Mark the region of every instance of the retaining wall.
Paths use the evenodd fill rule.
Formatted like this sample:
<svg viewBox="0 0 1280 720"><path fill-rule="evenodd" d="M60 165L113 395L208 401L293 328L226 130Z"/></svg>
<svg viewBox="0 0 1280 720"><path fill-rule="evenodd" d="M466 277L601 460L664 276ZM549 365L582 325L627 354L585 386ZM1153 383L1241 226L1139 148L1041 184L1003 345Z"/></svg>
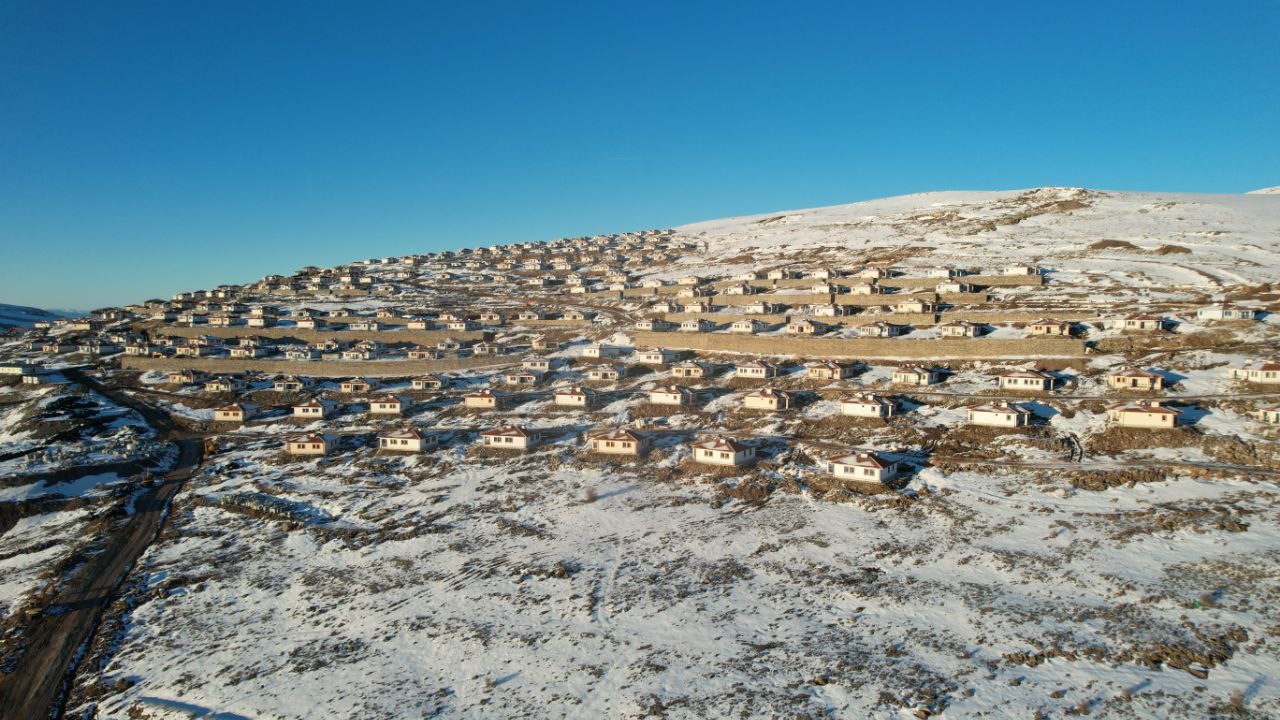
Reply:
<svg viewBox="0 0 1280 720"><path fill-rule="evenodd" d="M158 370L167 372L188 369L212 373L262 372L267 374L300 375L315 377L336 377L359 376L370 377L407 376L483 367L509 365L520 361L517 356L479 356L433 360L347 361L311 361L215 358L153 358L125 356L121 358L121 368L144 371Z"/></svg>
<svg viewBox="0 0 1280 720"><path fill-rule="evenodd" d="M677 349L811 357L877 358L915 360L948 360L952 359L1076 357L1085 355L1085 344L1082 340L1059 338L1017 339L1006 340L949 338L912 340L908 338L862 339L840 339L777 337L764 337L745 335L698 333L659 333L635 331L628 333L636 347L656 346Z"/></svg>

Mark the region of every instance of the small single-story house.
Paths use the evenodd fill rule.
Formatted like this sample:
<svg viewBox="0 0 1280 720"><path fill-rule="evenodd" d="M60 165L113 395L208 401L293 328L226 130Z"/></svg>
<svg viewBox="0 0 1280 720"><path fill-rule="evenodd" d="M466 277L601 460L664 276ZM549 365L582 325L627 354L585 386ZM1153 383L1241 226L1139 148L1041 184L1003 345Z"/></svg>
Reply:
<svg viewBox="0 0 1280 720"><path fill-rule="evenodd" d="M1230 368L1230 378L1258 384L1280 384L1280 362L1252 362L1241 366Z"/></svg>
<svg viewBox="0 0 1280 720"><path fill-rule="evenodd" d="M329 416L332 410L332 405L315 400L310 401L292 406L292 417L296 419L311 420L323 419Z"/></svg>
<svg viewBox="0 0 1280 720"><path fill-rule="evenodd" d="M784 309L784 305L780 303L765 301L761 301L743 306L745 313L750 314L765 315L782 313Z"/></svg>
<svg viewBox="0 0 1280 720"><path fill-rule="evenodd" d="M841 415L853 417L872 418L887 420L893 416L896 408L895 404L892 400L878 395L868 394L863 394L841 399L840 408Z"/></svg>
<svg viewBox="0 0 1280 720"><path fill-rule="evenodd" d="M1262 422L1270 424L1280 424L1280 403L1276 403L1259 408L1251 413L1254 418Z"/></svg>
<svg viewBox="0 0 1280 720"><path fill-rule="evenodd" d="M214 409L214 422L243 423L246 419L246 411L241 405L234 404Z"/></svg>
<svg viewBox="0 0 1280 720"><path fill-rule="evenodd" d="M359 394L369 392L373 387L373 383L361 378L354 378L340 383L340 392L348 394Z"/></svg>
<svg viewBox="0 0 1280 720"><path fill-rule="evenodd" d="M524 368L503 373L503 384L515 386L530 386L538 384L542 378L542 373L532 370Z"/></svg>
<svg viewBox="0 0 1280 720"><path fill-rule="evenodd" d="M808 335L810 336L823 334L829 330L829 325L806 319L797 319L787 323L785 327L787 333L798 335Z"/></svg>
<svg viewBox="0 0 1280 720"><path fill-rule="evenodd" d="M689 319L681 322L679 328L680 332L709 332L715 329L715 324L707 320L699 318L700 319Z"/></svg>
<svg viewBox="0 0 1280 720"><path fill-rule="evenodd" d="M613 365L602 365L592 366L587 369L587 378L592 381L605 381L616 382L625 376L626 372L625 368Z"/></svg>
<svg viewBox="0 0 1280 720"><path fill-rule="evenodd" d="M860 482L882 484L895 478L900 473L900 467L898 463L885 460L876 453L856 453L835 457L827 460L826 471L834 477L842 479Z"/></svg>
<svg viewBox="0 0 1280 720"><path fill-rule="evenodd" d="M385 431L377 434L378 450L401 452L422 452L437 446L438 438L434 435L424 434L413 428Z"/></svg>
<svg viewBox="0 0 1280 720"><path fill-rule="evenodd" d="M524 369L543 373L550 372L553 362L550 358L538 356L529 356L522 359L521 364Z"/></svg>
<svg viewBox="0 0 1280 720"><path fill-rule="evenodd" d="M998 386L1001 390L1024 391L1048 391L1054 389L1055 377L1050 373L1038 370L1014 370L1000 373L998 377Z"/></svg>
<svg viewBox="0 0 1280 720"><path fill-rule="evenodd" d="M583 347L581 353L581 357L592 358L613 358L620 357L623 353L622 348L601 343L593 343Z"/></svg>
<svg viewBox="0 0 1280 720"><path fill-rule="evenodd" d="M383 397L372 400L369 404L369 414L374 415L401 415L404 408L404 402L398 397L392 395L388 395Z"/></svg>
<svg viewBox="0 0 1280 720"><path fill-rule="evenodd" d="M1162 405L1160 401L1153 400L1149 401L1117 405L1109 408L1107 412L1109 420L1122 427L1149 428L1172 428L1177 427L1180 411Z"/></svg>
<svg viewBox="0 0 1280 720"><path fill-rule="evenodd" d="M736 333L741 333L754 334L762 330L766 327L764 323L754 319L744 319L733 322L730 326L730 331Z"/></svg>
<svg viewBox="0 0 1280 720"><path fill-rule="evenodd" d="M774 411L789 409L794 401L794 397L791 393L771 388L763 388L747 394L743 398L743 409Z"/></svg>
<svg viewBox="0 0 1280 720"><path fill-rule="evenodd" d="M883 338L887 338L896 337L905 334L909 326L881 321L877 321L857 326L858 337Z"/></svg>
<svg viewBox="0 0 1280 720"><path fill-rule="evenodd" d="M1072 333L1072 323L1053 319L1041 319L1027 325L1028 335L1033 336L1058 336L1069 337Z"/></svg>
<svg viewBox="0 0 1280 720"><path fill-rule="evenodd" d="M823 380L839 380L852 377L858 366L854 363L845 363L826 360L827 361L815 361L806 364L806 377L810 379Z"/></svg>
<svg viewBox="0 0 1280 720"><path fill-rule="evenodd" d="M644 364L657 365L664 365L672 362L679 356L676 351L664 348L652 348L643 350L637 352L635 357L637 361Z"/></svg>
<svg viewBox="0 0 1280 720"><path fill-rule="evenodd" d="M1163 317L1156 315L1140 313L1136 313L1125 317L1123 320L1123 330L1129 332L1157 332L1163 330L1165 322Z"/></svg>
<svg viewBox="0 0 1280 720"><path fill-rule="evenodd" d="M531 430L520 426L508 425L484 431L480 434L484 446L499 449L524 450L536 447L542 441L542 433L536 430Z"/></svg>
<svg viewBox="0 0 1280 720"><path fill-rule="evenodd" d="M779 366L771 362L763 360L752 360L736 364L734 375L738 378L757 379L763 379L776 377L780 374L780 370Z"/></svg>
<svg viewBox="0 0 1280 720"><path fill-rule="evenodd" d="M327 454L331 447L327 437L320 435L310 435L289 439L286 443L286 452L291 455L322 456Z"/></svg>
<svg viewBox="0 0 1280 720"><path fill-rule="evenodd" d="M1023 264L1016 264L1007 266L1002 269L1001 274L1005 276L1015 276L1038 275L1041 271L1039 267L1033 265Z"/></svg>
<svg viewBox="0 0 1280 720"><path fill-rule="evenodd" d="M982 334L982 325L975 323L961 320L959 321L952 321L939 326L940 335L945 338L950 337L972 338L977 337Z"/></svg>
<svg viewBox="0 0 1280 720"><path fill-rule="evenodd" d="M449 379L439 375L432 374L426 376L415 378L411 381L412 389L420 391L425 390L438 390L443 389L449 385Z"/></svg>
<svg viewBox="0 0 1280 720"><path fill-rule="evenodd" d="M1032 413L1017 403L994 402L968 408L968 422L973 425L993 427L1023 427L1029 425Z"/></svg>
<svg viewBox="0 0 1280 720"><path fill-rule="evenodd" d="M917 386L927 386L936 384L942 380L942 373L936 369L923 367L915 365L897 367L892 374L891 380L893 384Z"/></svg>
<svg viewBox="0 0 1280 720"><path fill-rule="evenodd" d="M485 389L478 391L468 393L463 396L463 403L465 408L482 409L497 409L505 406L506 402L505 396L490 389Z"/></svg>
<svg viewBox="0 0 1280 720"><path fill-rule="evenodd" d="M810 315L816 317L838 317L850 314L850 306L835 304L812 304L807 307L806 312Z"/></svg>
<svg viewBox="0 0 1280 720"><path fill-rule="evenodd" d="M273 390L277 392L294 392L301 391L305 386L305 382L300 378L293 376L286 376L275 379L273 383Z"/></svg>
<svg viewBox="0 0 1280 720"><path fill-rule="evenodd" d="M710 367L704 363L692 360L677 364L671 368L671 376L678 378L695 379L708 377L712 371Z"/></svg>
<svg viewBox="0 0 1280 720"><path fill-rule="evenodd" d="M661 319L651 318L639 320L635 326L637 330L653 332L667 332L678 326L673 323Z"/></svg>
<svg viewBox="0 0 1280 720"><path fill-rule="evenodd" d="M710 437L690 443L693 460L698 463L721 466L744 466L753 463L756 458L755 448L730 437Z"/></svg>
<svg viewBox="0 0 1280 720"><path fill-rule="evenodd" d="M1197 309L1196 314L1197 320L1206 321L1231 320L1256 320L1259 314L1253 309L1235 305L1217 304Z"/></svg>
<svg viewBox="0 0 1280 720"><path fill-rule="evenodd" d="M671 385L652 389L648 393L649 403L660 405L691 406L694 402L695 396L693 391L686 387L677 385Z"/></svg>
<svg viewBox="0 0 1280 720"><path fill-rule="evenodd" d="M967 283L956 281L951 281L937 284L934 289L937 294L951 294L968 293L973 292L974 286Z"/></svg>
<svg viewBox="0 0 1280 720"><path fill-rule="evenodd" d="M865 295L886 294L886 288L874 283L854 284L850 286L849 293L853 295Z"/></svg>
<svg viewBox="0 0 1280 720"><path fill-rule="evenodd" d="M936 311L936 303L929 301L918 299L907 299L896 303L893 308L896 313L931 313Z"/></svg>
<svg viewBox="0 0 1280 720"><path fill-rule="evenodd" d="M587 408L596 405L598 394L589 388L579 387L572 387L557 390L554 395L554 404L558 406L577 407Z"/></svg>
<svg viewBox="0 0 1280 720"><path fill-rule="evenodd" d="M604 454L632 456L642 456L649 450L651 442L648 436L626 428L599 432L589 436L589 441L593 452Z"/></svg>
<svg viewBox="0 0 1280 720"><path fill-rule="evenodd" d="M1157 373L1137 368L1132 368L1115 371L1107 376L1107 384L1112 389L1155 391L1162 390L1164 386L1164 377Z"/></svg>

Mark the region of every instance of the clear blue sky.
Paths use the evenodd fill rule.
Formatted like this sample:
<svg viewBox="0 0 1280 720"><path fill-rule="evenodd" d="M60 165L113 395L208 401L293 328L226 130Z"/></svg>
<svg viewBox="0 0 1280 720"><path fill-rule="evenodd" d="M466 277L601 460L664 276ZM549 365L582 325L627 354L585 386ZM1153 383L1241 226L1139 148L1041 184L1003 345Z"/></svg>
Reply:
<svg viewBox="0 0 1280 720"><path fill-rule="evenodd" d="M1052 184L1117 189L1236 192L1280 183L1280 8L1277 2L722 2L295 2L71 2L0 1L0 302L85 309L370 256L671 225L724 216L836 203L934 189L1000 189Z"/></svg>

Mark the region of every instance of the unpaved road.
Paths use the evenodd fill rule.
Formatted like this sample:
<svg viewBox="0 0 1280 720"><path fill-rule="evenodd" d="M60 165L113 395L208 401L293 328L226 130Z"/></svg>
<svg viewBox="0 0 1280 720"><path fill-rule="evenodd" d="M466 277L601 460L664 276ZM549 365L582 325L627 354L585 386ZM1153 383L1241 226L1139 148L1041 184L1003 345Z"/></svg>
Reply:
<svg viewBox="0 0 1280 720"><path fill-rule="evenodd" d="M112 527L103 546L95 552L65 580L48 610L28 623L23 636L25 647L12 670L0 676L0 718L58 718L62 716L65 691L76 669L82 649L91 641L103 612L139 557L157 536L167 515L170 501L199 464L203 448L200 440L185 436L166 414L124 394L107 388L77 370L66 372L68 379L91 388L117 403L137 410L157 432L174 440L179 447L179 457L174 467L155 487L147 488L135 498L133 514L119 519Z"/></svg>

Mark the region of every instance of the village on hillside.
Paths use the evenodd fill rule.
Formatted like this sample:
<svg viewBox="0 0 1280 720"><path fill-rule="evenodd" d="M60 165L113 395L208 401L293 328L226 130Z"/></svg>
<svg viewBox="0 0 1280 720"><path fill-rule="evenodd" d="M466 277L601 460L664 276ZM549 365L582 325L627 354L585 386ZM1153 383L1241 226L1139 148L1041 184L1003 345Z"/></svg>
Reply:
<svg viewBox="0 0 1280 720"><path fill-rule="evenodd" d="M377 594L431 586L432 620L398 617L399 627L432 627L440 642L436 673L470 662L477 643L500 642L521 663L538 666L534 626L478 628L460 619L538 606L582 634L578 614L598 630L644 607L727 618L744 609L721 585L813 614L785 640L812 698L843 671L901 674L913 690L872 700L850 693L828 701L887 704L924 718L948 708L1037 707L1017 687L1034 686L1062 710L1090 703L1058 675L1036 678L1055 659L1085 657L1134 668L1130 686L1163 667L1170 697L1184 694L1246 642L1225 619L1179 627L1175 616L1224 606L1229 581L1145 609L1128 595L1169 578L1123 577L1105 562L1070 570L1072 558L1155 532L1240 533L1272 510L1249 488L1280 479L1280 282L1216 272L1185 236L1123 240L1037 224L1112 203L1103 194L1060 188L999 197L983 207L989 218L948 208L826 218L820 210L713 224L361 260L42 321L0 339L1 466L13 564L3 600L10 619L48 611L41 602L58 584L41 559L17 553L45 513L79 513L100 492L124 509L130 493L176 462L160 431L200 446L195 473L176 497L175 518L131 587L130 603L171 596L164 604L117 607L106 642L86 650L103 674L80 679L75 702L156 709L142 685L131 691L129 671L189 697L219 696L218 685L311 671L318 705L338 717L379 706L376 694L337 698L310 654L367 657L381 629L327 616L348 643L307 640L281 666L232 669L231 648L158 650L165 607L234 607L236 623L262 623L264 639L291 637L300 618L328 606L322 588L368 582L337 603L378 616ZM900 606L874 642L903 648L871 662L818 643L823 634L966 571L972 538L1038 522L998 552L1068 553L1064 568L991 561L1042 608L1061 601L1053 585L1079 580L1100 604L1135 602L1162 634L1160 650L1133 624L1085 630L1090 620L1069 613L1033 620L998 610L984 632L1000 635L1021 622L1060 622L1054 629L1014 632L988 653L965 641L905 639L912 615ZM719 665L720 636L661 656L645 643L593 639L580 670L611 679L604 657L621 652L643 693L621 693L631 708L674 707L662 671L682 657L739 686L756 673L747 665ZM406 576L388 583L330 568L302 588L256 575L218 601L222 573L247 573L249 563L301 562L334 551ZM773 685L689 701L688 712L719 712L752 701L805 702ZM478 668L470 690L429 696L414 706L425 710L501 696L503 683ZM667 517L661 561L621 563L618 556L649 545L647 519ZM1159 483L1187 489L1183 499L1158 504L1167 527L1144 515L1142 493ZM671 541L684 534L733 558L696 566ZM187 653L221 658L216 681L171 671ZM1173 542L1158 553L1170 565L1210 554L1215 541ZM71 547L98 519L68 514L53 547ZM1001 675L1006 695L966 696L964 676ZM287 616L255 614L246 599L295 594ZM190 609L174 620L189 632L218 638L207 616ZM436 572L396 555L397 542L454 567ZM918 514L928 509L959 534L910 538L927 524ZM936 592L974 609L975 579ZM563 691L605 715L622 701ZM719 546L729 528L752 541L730 552ZM630 514L588 518L583 508L628 507ZM925 559L950 569L905 579ZM824 582L861 589L835 602ZM382 653L408 652L387 630ZM12 623L6 654L25 646ZM501 597L466 593L504 582ZM1090 683L1113 681L1101 664Z"/></svg>

